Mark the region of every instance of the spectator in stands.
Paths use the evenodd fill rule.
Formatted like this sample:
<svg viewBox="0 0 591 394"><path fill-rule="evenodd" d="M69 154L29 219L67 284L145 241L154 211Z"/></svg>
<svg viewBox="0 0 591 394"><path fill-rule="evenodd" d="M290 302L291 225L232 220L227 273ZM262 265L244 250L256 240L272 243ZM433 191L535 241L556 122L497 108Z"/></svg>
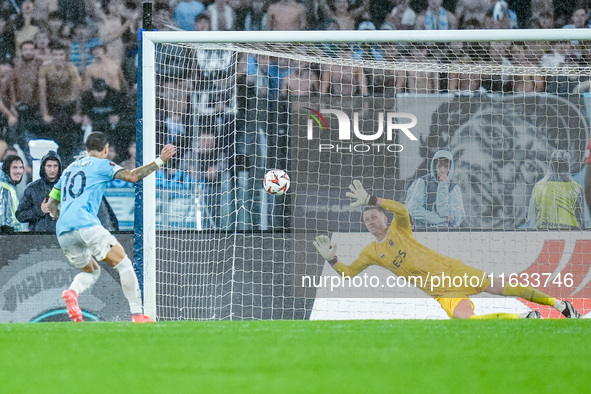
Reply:
<svg viewBox="0 0 591 394"><path fill-rule="evenodd" d="M307 12L307 29L312 30L322 30L324 21L331 17L332 13L328 4L328 0L303 0L302 2Z"/></svg>
<svg viewBox="0 0 591 394"><path fill-rule="evenodd" d="M555 150L551 155L547 175L535 184L529 204L527 224L527 228L550 229L581 229L583 225L584 200L583 189L573 178L570 172L570 155L568 151L562 150Z"/></svg>
<svg viewBox="0 0 591 394"><path fill-rule="evenodd" d="M475 19L481 21L479 22L483 24L484 16L491 7L491 0L458 0L456 4L455 13L456 18L459 26L463 26L468 20Z"/></svg>
<svg viewBox="0 0 591 394"><path fill-rule="evenodd" d="M129 144L127 151L128 155L128 158L121 162L120 164L123 168L128 170L133 169L136 167L136 141L132 140Z"/></svg>
<svg viewBox="0 0 591 394"><path fill-rule="evenodd" d="M14 62L13 78L14 82L16 104L15 102L14 109L18 117L18 137L15 142L18 143L25 152L28 152L28 141L43 135L39 129L40 124L39 111L39 96L38 81L39 73L43 60L37 58L34 43L30 41L26 41L21 44L19 57Z"/></svg>
<svg viewBox="0 0 591 394"><path fill-rule="evenodd" d="M550 29L555 28L554 14L552 10L543 10L533 14L528 23L528 29Z"/></svg>
<svg viewBox="0 0 591 394"><path fill-rule="evenodd" d="M552 44L552 51L544 54L541 59L541 66L547 68L553 68L563 66L576 66L576 64L581 55L575 49L570 41L554 41Z"/></svg>
<svg viewBox="0 0 591 394"><path fill-rule="evenodd" d="M92 63L93 57L92 59L91 49L95 44L97 40L96 38L90 36L89 28L85 22L74 25L71 46L70 44L69 60L77 69L80 76L84 75L86 67Z"/></svg>
<svg viewBox="0 0 591 394"><path fill-rule="evenodd" d="M0 232L4 233L18 231L23 231L23 226L16 218L15 214L18 207L18 201L16 185L20 183L23 177L24 171L24 167L22 159L16 155L9 155L3 159L2 170L0 174Z"/></svg>
<svg viewBox="0 0 591 394"><path fill-rule="evenodd" d="M94 2L86 0L81 1L63 0L58 0L58 11L60 16L63 20L65 25L72 27L84 22L87 18L87 6L90 8L93 3L97 4L99 2Z"/></svg>
<svg viewBox="0 0 591 394"><path fill-rule="evenodd" d="M39 72L39 105L42 118L48 126L48 137L55 140L60 147L62 159L65 164L69 163L78 147L82 142L80 127L81 120L80 113L80 103L82 82L75 65L68 61L67 49L58 43L52 43L53 59L43 64Z"/></svg>
<svg viewBox="0 0 591 394"><path fill-rule="evenodd" d="M494 41L488 43L487 53L485 56L492 66L496 68L501 67L502 70L511 68L511 62L509 58L508 50L510 43L502 41ZM503 92L506 83L508 83L510 76L508 72L503 72L495 74L483 76L482 86L488 91L493 92Z"/></svg>
<svg viewBox="0 0 591 394"><path fill-rule="evenodd" d="M194 0L181 0L174 9L172 16L174 21L180 29L189 31L193 30L195 19L205 11L205 6L200 1Z"/></svg>
<svg viewBox="0 0 591 394"><path fill-rule="evenodd" d="M308 62L297 60L290 60L290 73L284 77L282 81L281 94L283 97L288 96L308 96L311 94L318 93L320 86L319 76L317 72L311 68L311 64Z"/></svg>
<svg viewBox="0 0 591 394"><path fill-rule="evenodd" d="M51 48L49 46L50 42L49 33L45 30L39 30L35 36L34 41L35 50L35 54L36 58L42 61L50 60L52 56L51 52Z"/></svg>
<svg viewBox="0 0 591 394"><path fill-rule="evenodd" d="M571 16L569 24L564 24L563 28L589 28L589 17L588 10L581 4L576 7Z"/></svg>
<svg viewBox="0 0 591 394"><path fill-rule="evenodd" d="M70 45L70 40L71 30L70 26L65 24L63 20L61 19L59 11L55 11L48 15L48 21L47 25L49 30L50 42L56 42L65 45Z"/></svg>
<svg viewBox="0 0 591 394"><path fill-rule="evenodd" d="M365 96L369 95L367 81L362 68L350 65L330 64L321 64L321 93L325 94L329 93L340 96L360 95ZM334 48L345 57L353 57L352 48L346 44L339 44Z"/></svg>
<svg viewBox="0 0 591 394"><path fill-rule="evenodd" d="M247 85L255 88L257 97L266 97L270 99L276 99L279 95L283 79L289 72L289 67L281 62L275 57L259 54L257 55L249 55L247 59L246 81Z"/></svg>
<svg viewBox="0 0 591 394"><path fill-rule="evenodd" d="M8 150L8 146L7 142L3 139L0 138L0 163L6 155L6 151Z"/></svg>
<svg viewBox="0 0 591 394"><path fill-rule="evenodd" d="M196 18L194 28L195 31L210 31L212 30L211 25L211 21L209 15L206 13L202 14Z"/></svg>
<svg viewBox="0 0 591 394"><path fill-rule="evenodd" d="M240 5L240 0L214 0L207 8L205 12L210 17L211 26L211 30L216 31L229 31L236 30L236 11Z"/></svg>
<svg viewBox="0 0 591 394"><path fill-rule="evenodd" d="M19 48L21 43L25 41L33 41L36 34L39 30L39 27L34 24L32 19L35 11L35 7L33 2L29 0L25 0L21 6L21 13L18 17L15 25L16 29L15 34L15 44L16 48Z"/></svg>
<svg viewBox="0 0 591 394"><path fill-rule="evenodd" d="M479 43L464 43L462 47L462 55L453 63L457 65L466 65L465 71L448 73L448 91L463 95L468 95L483 94L487 92L482 83L483 79L482 75L478 73L470 72L471 65L485 65L485 60L486 48Z"/></svg>
<svg viewBox="0 0 591 394"><path fill-rule="evenodd" d="M91 87L83 92L81 102L81 106L82 124L85 126L90 125L93 131L98 131L102 132L108 136L110 143L110 147L114 149L115 153L123 152L127 148L130 138L129 133L127 133L119 127L121 117L125 111L125 107L122 102L122 98L120 93L109 86L103 79L98 78L91 81Z"/></svg>
<svg viewBox="0 0 591 394"><path fill-rule="evenodd" d="M410 4L410 0L395 0L396 5L388 14L385 19L385 23L389 24L388 28L398 30L413 30L416 22L416 15L415 11L411 8Z"/></svg>
<svg viewBox="0 0 591 394"><path fill-rule="evenodd" d="M458 184L453 182L454 164L452 153L446 150L439 150L434 154L430 164L429 173L419 178L413 182L407 191L405 204L415 226L432 227L459 227L463 221L466 215L464 210L462 192Z"/></svg>
<svg viewBox="0 0 591 394"><path fill-rule="evenodd" d="M442 30L457 29L458 25L457 19L453 13L442 7L443 0L427 0L428 8L417 16L416 20L415 29L420 30Z"/></svg>
<svg viewBox="0 0 591 394"><path fill-rule="evenodd" d="M55 232L55 225L56 221L50 217L47 204L50 191L61 176L62 168L61 160L58 154L54 151L49 151L41 160L39 173L40 179L28 184L20 201L16 213L16 218L22 223L28 223L28 227L29 231L40 232Z"/></svg>
<svg viewBox="0 0 591 394"><path fill-rule="evenodd" d="M484 17L483 25L485 29L503 29L518 28L518 21L517 14L513 10L509 8L507 2L503 0L499 0L497 1L492 1L492 6L487 11Z"/></svg>
<svg viewBox="0 0 591 394"><path fill-rule="evenodd" d="M15 46L14 30L11 27L9 15L7 12L2 12L0 15L0 62L10 62L15 56L16 51Z"/></svg>
<svg viewBox="0 0 591 394"><path fill-rule="evenodd" d="M396 91L400 93L437 93L439 90L439 76L437 72L433 71L417 71L409 70L398 73L396 80ZM436 59L432 55L430 48L426 45L420 44L415 44L410 50L410 57L412 62L421 63L435 63Z"/></svg>
<svg viewBox="0 0 591 394"><path fill-rule="evenodd" d="M237 30L252 31L260 31L267 30L267 4L268 0L253 0L249 2L244 1L241 8L237 9L236 24Z"/></svg>
<svg viewBox="0 0 591 394"><path fill-rule="evenodd" d="M169 5L166 3L157 2L154 7L154 20L153 18L154 27L159 30L171 30L178 29L178 27L172 16Z"/></svg>
<svg viewBox="0 0 591 394"><path fill-rule="evenodd" d="M34 12L33 19L42 26L46 28L48 21L48 17L51 13L55 12L59 12L59 1L55 0L35 0L34 3L35 7Z"/></svg>
<svg viewBox="0 0 591 394"><path fill-rule="evenodd" d="M136 24L140 16L137 11L126 8L122 0L109 0L107 4L107 12L98 12L98 37L104 44L107 56L121 66L125 56L125 46L123 37L126 32L131 32L136 36Z"/></svg>
<svg viewBox="0 0 591 394"><path fill-rule="evenodd" d="M306 10L302 4L294 0L280 0L275 3L270 5L267 12L268 18L268 24L267 26L268 30L303 30L306 28L307 20Z"/></svg>
<svg viewBox="0 0 591 394"><path fill-rule="evenodd" d="M13 70L10 64L6 63L0 63L0 130L5 127L16 128L17 121L18 119L16 111L14 109L14 105L16 101L15 96L13 74Z"/></svg>
<svg viewBox="0 0 591 394"><path fill-rule="evenodd" d="M175 159L173 160L172 165L176 165L176 158L183 158L190 147L194 135L193 131L197 124L195 120L193 106L191 100L191 94L188 81L184 81L166 78L161 81L157 94L157 100L159 100L156 127L157 143L167 144L172 142L177 148L177 154Z"/></svg>
<svg viewBox="0 0 591 394"><path fill-rule="evenodd" d="M96 40L91 48L91 53L94 61L86 68L83 85L84 90L90 89L92 80L97 79L101 79L105 81L108 86L118 91L127 90L124 89L125 83L120 63L108 57L106 53L105 45L100 40Z"/></svg>
<svg viewBox="0 0 591 394"><path fill-rule="evenodd" d="M546 87L544 76L539 74L537 75L512 75L505 87L506 90L512 92L522 92L526 93L537 92L544 92ZM513 66L519 66L530 67L539 64L536 54L525 42L514 42L510 50L511 58L511 62Z"/></svg>
<svg viewBox="0 0 591 394"><path fill-rule="evenodd" d="M198 182L202 185L205 203L208 213L206 220L209 224L221 229L228 229L231 224L230 217L232 209L231 206L231 177L228 165L228 158L223 150L219 145L219 141L217 137L211 133L203 132L198 138L196 149L192 155L192 160L187 160L184 165L189 172L195 174L194 176Z"/></svg>

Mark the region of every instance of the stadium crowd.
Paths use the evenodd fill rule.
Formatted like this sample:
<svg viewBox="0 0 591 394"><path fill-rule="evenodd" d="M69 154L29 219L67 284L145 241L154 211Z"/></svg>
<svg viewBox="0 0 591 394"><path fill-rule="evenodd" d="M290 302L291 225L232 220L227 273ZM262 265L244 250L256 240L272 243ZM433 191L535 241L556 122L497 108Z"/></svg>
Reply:
<svg viewBox="0 0 591 394"><path fill-rule="evenodd" d="M129 163L135 154L135 122L138 34L141 27L141 0L10 0L0 3L0 160L14 153L22 158L25 171L18 194L22 196L24 185L32 180L28 142L33 139L52 139L58 143L64 169L82 148L85 137L92 131L102 131L110 137L112 161ZM238 66L232 66L233 58L222 51L195 51L194 64L203 81L198 88L189 78L178 74L179 59L188 59L163 49L158 52L159 65L157 130L160 144L173 143L179 146L179 155L168 170L161 170L157 176L160 188L190 187L199 184L207 191L204 199L211 208L211 227L229 227L236 219L228 209L233 175L235 185L252 175L239 175L255 165L252 139L260 137L247 131L261 119L249 119L250 113L236 115L244 106L228 93L229 75L235 71L248 91L238 96L261 98L255 105L266 109L267 118L280 113L281 97L311 93L341 95L391 95L402 92L418 93L459 92L474 94L485 92L544 92L562 94L589 90L588 77L574 80L568 76L551 79L523 76L513 79L452 73L448 75L410 71L376 74L353 66L322 66L301 61L290 62L264 55L249 55L239 59ZM591 3L543 0L249 0L155 0L154 24L158 30L369 30L539 28L588 28ZM353 58L381 61L394 57L422 62L485 62L509 67L536 64L546 67L591 63L591 52L574 42L559 42L538 52L521 42L465 45L457 52L427 45L403 49L368 45L340 48ZM285 132L280 126L266 137L271 148L284 149ZM243 128L247 133L236 135L232 130Z"/></svg>

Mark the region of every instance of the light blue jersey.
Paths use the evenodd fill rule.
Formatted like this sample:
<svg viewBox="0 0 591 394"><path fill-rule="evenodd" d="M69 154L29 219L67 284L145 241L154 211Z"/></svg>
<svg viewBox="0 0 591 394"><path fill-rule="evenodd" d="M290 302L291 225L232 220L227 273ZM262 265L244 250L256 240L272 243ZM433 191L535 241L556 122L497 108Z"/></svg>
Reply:
<svg viewBox="0 0 591 394"><path fill-rule="evenodd" d="M58 236L65 232L93 226L101 224L97 216L101 201L107 184L113 179L115 174L124 168L106 159L101 159L94 157L84 157L71 164L64 172L54 188L61 190L61 208L56 227L56 232Z"/></svg>

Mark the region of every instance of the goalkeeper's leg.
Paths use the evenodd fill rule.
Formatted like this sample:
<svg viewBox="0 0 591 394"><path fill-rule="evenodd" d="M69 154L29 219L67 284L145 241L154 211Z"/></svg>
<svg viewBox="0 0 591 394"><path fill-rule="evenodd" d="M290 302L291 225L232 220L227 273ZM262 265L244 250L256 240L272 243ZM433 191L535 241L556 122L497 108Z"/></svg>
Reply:
<svg viewBox="0 0 591 394"><path fill-rule="evenodd" d="M447 297L435 298L440 303L442 307L451 318L458 319L488 320L493 319L509 319L532 318L540 318L539 312L534 311L530 311L521 314L513 313L496 313L480 315L476 315L474 312L474 305L470 299L466 297Z"/></svg>
<svg viewBox="0 0 591 394"><path fill-rule="evenodd" d="M542 292L530 286L528 286L518 283L514 285L509 282L504 283L503 287L500 286L500 281L494 281L485 291L489 293L510 297L519 297L538 304L552 306L568 318L579 318L580 314L576 310L570 302L560 300Z"/></svg>

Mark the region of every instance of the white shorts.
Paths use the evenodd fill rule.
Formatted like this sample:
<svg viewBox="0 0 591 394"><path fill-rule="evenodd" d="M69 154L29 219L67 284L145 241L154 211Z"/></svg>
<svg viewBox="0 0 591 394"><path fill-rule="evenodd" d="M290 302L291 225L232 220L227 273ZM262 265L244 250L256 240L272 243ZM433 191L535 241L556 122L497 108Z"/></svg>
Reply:
<svg viewBox="0 0 591 394"><path fill-rule="evenodd" d="M80 269L83 268L91 262L91 257L97 261L102 261L110 250L117 242L116 238L107 230L103 227L99 225L82 229L69 231L60 235L58 241L67 258L72 265Z"/></svg>

